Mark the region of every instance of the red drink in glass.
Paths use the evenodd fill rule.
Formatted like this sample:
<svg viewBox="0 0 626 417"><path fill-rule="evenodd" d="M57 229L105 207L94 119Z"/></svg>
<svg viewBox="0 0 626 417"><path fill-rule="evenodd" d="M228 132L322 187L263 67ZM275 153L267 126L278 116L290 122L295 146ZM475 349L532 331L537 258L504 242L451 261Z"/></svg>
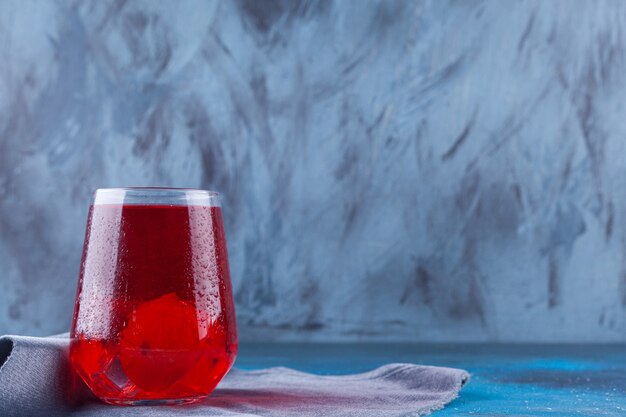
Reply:
<svg viewBox="0 0 626 417"><path fill-rule="evenodd" d="M233 365L237 351L237 334L221 209L217 193L198 190L145 188L97 190L89 214L71 334L70 360L74 368L96 396L107 402L117 404L178 403L199 401L207 396Z"/></svg>

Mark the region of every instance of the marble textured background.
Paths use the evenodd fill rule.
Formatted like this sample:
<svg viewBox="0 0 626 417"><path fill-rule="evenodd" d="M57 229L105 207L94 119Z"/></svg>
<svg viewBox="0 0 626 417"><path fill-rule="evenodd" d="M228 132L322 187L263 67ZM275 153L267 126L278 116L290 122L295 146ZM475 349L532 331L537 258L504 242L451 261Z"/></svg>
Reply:
<svg viewBox="0 0 626 417"><path fill-rule="evenodd" d="M93 188L132 185L151 185L211 188L222 192L241 339L362 340L626 341L626 3L615 1L355 1L4 1L0 4L0 333L48 334L67 330L72 310L87 208Z"/></svg>

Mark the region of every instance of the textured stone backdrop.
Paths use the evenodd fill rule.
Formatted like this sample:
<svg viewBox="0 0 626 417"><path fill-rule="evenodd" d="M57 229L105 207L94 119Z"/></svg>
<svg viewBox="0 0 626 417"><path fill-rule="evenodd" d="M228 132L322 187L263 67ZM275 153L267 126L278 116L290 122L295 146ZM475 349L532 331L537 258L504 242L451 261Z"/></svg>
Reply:
<svg viewBox="0 0 626 417"><path fill-rule="evenodd" d="M88 204L93 188L132 185L152 185L211 188L222 192L241 339L360 340L364 339L540 341L626 341L626 3L617 1L221 1L0 1L0 333L44 334L65 331L69 326Z"/></svg>

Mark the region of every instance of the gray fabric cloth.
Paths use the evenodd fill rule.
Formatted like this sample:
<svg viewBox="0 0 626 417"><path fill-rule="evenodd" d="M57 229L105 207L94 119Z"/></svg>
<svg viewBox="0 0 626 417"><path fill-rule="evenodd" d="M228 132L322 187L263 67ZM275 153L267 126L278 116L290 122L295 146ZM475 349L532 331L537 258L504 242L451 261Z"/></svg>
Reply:
<svg viewBox="0 0 626 417"><path fill-rule="evenodd" d="M441 408L456 397L469 376L464 370L406 364L390 364L366 373L341 376L320 376L279 367L254 371L232 370L208 399L198 404L179 406L128 407L107 405L97 401L84 385L70 370L68 359L68 339L62 336L43 338L16 336L5 336L0 339L0 417L23 416L190 416L420 416Z"/></svg>

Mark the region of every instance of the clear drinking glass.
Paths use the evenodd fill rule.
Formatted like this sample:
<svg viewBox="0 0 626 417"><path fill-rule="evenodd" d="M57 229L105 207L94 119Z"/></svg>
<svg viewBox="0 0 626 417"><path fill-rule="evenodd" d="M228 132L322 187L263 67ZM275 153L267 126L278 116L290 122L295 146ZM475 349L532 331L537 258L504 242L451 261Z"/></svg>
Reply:
<svg viewBox="0 0 626 417"><path fill-rule="evenodd" d="M97 189L89 212L71 333L70 358L72 366L97 397L108 403L129 405L158 403L173 404L199 401L208 395L233 365L238 349L235 317L219 194L203 190L162 188Z"/></svg>

